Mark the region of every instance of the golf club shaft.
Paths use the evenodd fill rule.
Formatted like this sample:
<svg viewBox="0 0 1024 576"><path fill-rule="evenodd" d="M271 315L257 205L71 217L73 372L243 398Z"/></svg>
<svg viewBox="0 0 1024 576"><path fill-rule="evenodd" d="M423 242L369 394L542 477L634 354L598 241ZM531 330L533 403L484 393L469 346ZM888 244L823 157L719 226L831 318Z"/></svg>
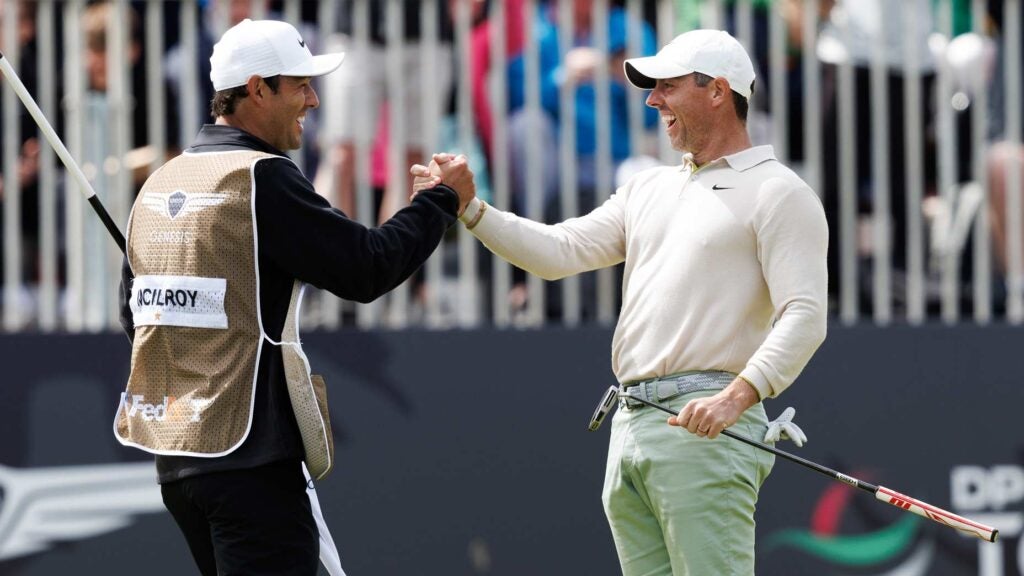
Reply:
<svg viewBox="0 0 1024 576"><path fill-rule="evenodd" d="M127 250L124 236L103 205L86 177L52 127L33 98L16 73L8 60L0 51L0 71L3 75L35 121L45 138L57 154L68 171L77 183L79 188L101 220L123 253Z"/></svg>
<svg viewBox="0 0 1024 576"><path fill-rule="evenodd" d="M997 529L965 518L887 488L871 484L787 452L732 432L724 428L721 433L731 438L771 453L816 471L831 478L872 493L877 499L936 522L977 537L985 541L994 542L999 534ZM660 404L629 395L629 399L652 407L674 416L678 415L675 411Z"/></svg>

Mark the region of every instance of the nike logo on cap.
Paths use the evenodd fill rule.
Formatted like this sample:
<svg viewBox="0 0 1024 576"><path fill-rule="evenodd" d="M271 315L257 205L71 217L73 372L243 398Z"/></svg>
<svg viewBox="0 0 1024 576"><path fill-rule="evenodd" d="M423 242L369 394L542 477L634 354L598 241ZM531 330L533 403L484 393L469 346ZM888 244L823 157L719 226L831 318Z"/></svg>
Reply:
<svg viewBox="0 0 1024 576"><path fill-rule="evenodd" d="M734 187L724 187L716 184L712 186L712 187L713 190L717 190L734 189Z"/></svg>
<svg viewBox="0 0 1024 576"><path fill-rule="evenodd" d="M299 45L304 48L306 47L306 43L300 37L298 40Z"/></svg>

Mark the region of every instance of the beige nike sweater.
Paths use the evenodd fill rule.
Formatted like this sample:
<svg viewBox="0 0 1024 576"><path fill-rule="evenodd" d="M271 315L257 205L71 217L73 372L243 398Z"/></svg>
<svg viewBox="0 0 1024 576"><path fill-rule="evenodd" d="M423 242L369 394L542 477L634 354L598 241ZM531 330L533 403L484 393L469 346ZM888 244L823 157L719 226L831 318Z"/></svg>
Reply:
<svg viewBox="0 0 1024 576"><path fill-rule="evenodd" d="M792 384L825 337L827 297L826 259L828 231L820 199L798 176L775 159L771 147L761 145L695 168L688 154L681 166L655 168L639 173L590 214L548 226L488 206L471 232L496 254L524 270L551 280L624 262L622 305L612 341L612 370L621 384L692 370L723 370L738 373L755 387L762 398L776 396ZM483 205L475 198L461 218L471 223Z"/></svg>

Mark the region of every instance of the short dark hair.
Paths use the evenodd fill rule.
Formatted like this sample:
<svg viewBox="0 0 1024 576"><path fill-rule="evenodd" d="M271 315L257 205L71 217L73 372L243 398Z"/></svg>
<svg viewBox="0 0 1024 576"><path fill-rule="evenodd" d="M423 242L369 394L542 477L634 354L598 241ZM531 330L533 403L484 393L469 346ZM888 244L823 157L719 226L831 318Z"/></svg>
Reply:
<svg viewBox="0 0 1024 576"><path fill-rule="evenodd" d="M210 104L210 110L211 116L215 119L221 116L226 116L234 114L238 101L248 96L246 85L226 89L216 92ZM280 74L263 79L273 93L277 94L280 84Z"/></svg>
<svg viewBox="0 0 1024 576"><path fill-rule="evenodd" d="M747 119L749 107L749 99L732 89L732 94L734 106L738 118L745 124ZM698 72L694 72L694 82L699 87L706 87L714 78L706 74ZM753 94L754 82L752 82L750 88L751 95Z"/></svg>

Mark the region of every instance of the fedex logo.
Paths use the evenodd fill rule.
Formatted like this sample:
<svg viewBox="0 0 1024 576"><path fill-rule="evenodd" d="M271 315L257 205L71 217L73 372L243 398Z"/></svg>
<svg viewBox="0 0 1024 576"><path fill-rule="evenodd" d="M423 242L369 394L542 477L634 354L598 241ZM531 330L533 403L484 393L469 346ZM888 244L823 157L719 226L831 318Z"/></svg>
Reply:
<svg viewBox="0 0 1024 576"><path fill-rule="evenodd" d="M144 395L135 394L130 396L122 395L124 410L129 418L139 417L148 422L153 421L162 422L168 418L168 408L176 403L176 398L172 396L164 396L161 403L147 403ZM205 399L191 399L189 403L191 410L190 422L199 422L201 413L212 401Z"/></svg>
<svg viewBox="0 0 1024 576"><path fill-rule="evenodd" d="M141 417L145 421L162 421L166 419L167 412L167 408L169 401L173 401L170 397L164 396L162 402L158 404L146 403L144 395L132 395L130 405L126 397L125 404L125 409L129 418Z"/></svg>

